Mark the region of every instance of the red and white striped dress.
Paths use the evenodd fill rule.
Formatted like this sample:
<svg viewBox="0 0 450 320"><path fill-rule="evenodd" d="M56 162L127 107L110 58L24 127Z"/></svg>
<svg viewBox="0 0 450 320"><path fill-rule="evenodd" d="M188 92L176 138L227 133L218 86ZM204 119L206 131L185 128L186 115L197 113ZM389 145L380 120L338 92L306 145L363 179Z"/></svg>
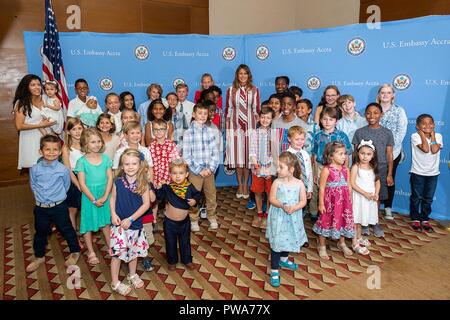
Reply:
<svg viewBox="0 0 450 320"><path fill-rule="evenodd" d="M225 164L231 168L241 167L250 168L249 160L250 142L251 132L256 129L256 118L260 110L260 96L259 89L254 86L249 90L243 87L236 88L230 87L227 89L225 112L226 122L226 147Z"/></svg>

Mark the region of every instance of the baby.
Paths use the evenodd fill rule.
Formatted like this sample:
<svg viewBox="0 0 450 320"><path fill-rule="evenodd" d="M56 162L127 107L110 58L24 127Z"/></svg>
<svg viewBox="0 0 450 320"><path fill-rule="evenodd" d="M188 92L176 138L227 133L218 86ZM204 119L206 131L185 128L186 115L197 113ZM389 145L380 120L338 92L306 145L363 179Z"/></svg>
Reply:
<svg viewBox="0 0 450 320"><path fill-rule="evenodd" d="M43 136L48 134L52 134L61 135L63 131L64 125L64 117L63 112L61 107L61 103L57 96L58 90L58 83L54 80L46 80L43 84L45 94L43 98L44 100L44 107L41 114L42 114L43 119L48 119L51 121L55 121L55 124L49 127L44 128L40 128L39 130Z"/></svg>
<svg viewBox="0 0 450 320"><path fill-rule="evenodd" d="M98 105L97 98L94 96L89 96L86 100L86 104L78 110L75 114L75 116L79 118L85 127L96 127L96 123L98 118L103 111L102 110Z"/></svg>

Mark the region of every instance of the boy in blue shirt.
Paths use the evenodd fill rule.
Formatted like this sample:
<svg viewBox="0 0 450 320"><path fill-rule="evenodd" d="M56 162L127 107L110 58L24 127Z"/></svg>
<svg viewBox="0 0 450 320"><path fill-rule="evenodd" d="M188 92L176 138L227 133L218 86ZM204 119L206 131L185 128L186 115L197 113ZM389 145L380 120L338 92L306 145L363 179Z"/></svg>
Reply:
<svg viewBox="0 0 450 320"><path fill-rule="evenodd" d="M35 221L35 233L33 246L35 258L26 268L26 272L34 272L45 260L45 250L48 240L48 236L51 231L51 224L55 224L63 237L67 242L71 253L65 263L66 267L76 264L79 258L80 250L76 233L71 223L67 205L65 201L70 185L70 175L69 170L57 160L61 153L61 142L56 136L50 135L46 135L41 138L40 143L40 153L44 158L30 169L30 183L36 202L34 209Z"/></svg>
<svg viewBox="0 0 450 320"><path fill-rule="evenodd" d="M318 196L320 175L323 167L323 155L326 145L331 142L336 141L342 142L345 146L347 155L351 155L352 151L352 146L347 135L342 131L336 129L339 116L339 109L336 107L327 107L320 113L320 120L322 129L315 134L313 140L313 146L311 155L312 159L314 185L313 183L313 193L310 204L310 209L311 219L313 222L317 221L318 211ZM348 166L349 162L348 156L344 165Z"/></svg>

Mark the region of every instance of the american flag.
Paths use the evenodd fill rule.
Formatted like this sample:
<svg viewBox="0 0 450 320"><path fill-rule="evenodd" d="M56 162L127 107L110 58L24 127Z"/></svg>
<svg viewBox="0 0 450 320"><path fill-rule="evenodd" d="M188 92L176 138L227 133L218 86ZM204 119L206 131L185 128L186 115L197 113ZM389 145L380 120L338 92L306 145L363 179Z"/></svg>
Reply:
<svg viewBox="0 0 450 320"><path fill-rule="evenodd" d="M62 56L61 47L59 42L59 38L55 15L52 6L51 0L45 0L45 31L43 45L43 76L44 80L56 80L59 85L59 89L58 97L64 107L64 112L67 110L69 101Z"/></svg>

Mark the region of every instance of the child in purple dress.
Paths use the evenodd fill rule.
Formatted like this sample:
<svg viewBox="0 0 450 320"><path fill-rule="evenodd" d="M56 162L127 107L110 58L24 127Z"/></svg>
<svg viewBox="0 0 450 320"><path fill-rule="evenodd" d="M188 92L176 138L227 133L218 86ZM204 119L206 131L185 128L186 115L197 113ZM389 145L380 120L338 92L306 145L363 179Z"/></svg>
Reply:
<svg viewBox="0 0 450 320"><path fill-rule="evenodd" d="M337 245L338 249L342 250L345 256L350 256L354 252L346 246L345 237L352 238L355 236L351 197L351 188L348 169L345 165L346 153L345 145L337 141L327 143L323 157L324 167L320 175L319 192L319 209L320 215L318 220L313 227L313 231L319 235L319 255L321 259L330 260L326 250L326 238L331 238L339 241Z"/></svg>

